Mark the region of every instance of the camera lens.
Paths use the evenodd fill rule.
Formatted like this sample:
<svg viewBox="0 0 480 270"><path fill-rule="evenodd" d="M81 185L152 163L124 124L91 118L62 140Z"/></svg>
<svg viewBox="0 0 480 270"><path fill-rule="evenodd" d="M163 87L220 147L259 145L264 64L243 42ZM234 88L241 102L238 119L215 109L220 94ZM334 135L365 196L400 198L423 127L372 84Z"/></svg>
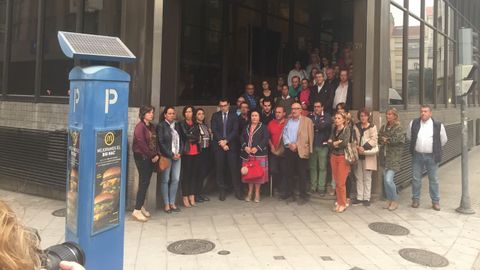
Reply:
<svg viewBox="0 0 480 270"><path fill-rule="evenodd" d="M61 261L71 261L79 263L83 266L85 262L85 255L83 251L79 245L73 242L65 242L65 243L57 245L52 246L48 248L44 251L46 256L46 270L60 270L59 265Z"/></svg>

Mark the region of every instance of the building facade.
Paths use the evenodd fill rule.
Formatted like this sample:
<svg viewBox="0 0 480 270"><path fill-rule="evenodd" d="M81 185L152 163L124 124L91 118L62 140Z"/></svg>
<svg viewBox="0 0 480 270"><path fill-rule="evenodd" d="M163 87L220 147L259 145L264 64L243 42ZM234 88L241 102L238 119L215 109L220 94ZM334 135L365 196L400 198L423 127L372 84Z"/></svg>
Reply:
<svg viewBox="0 0 480 270"><path fill-rule="evenodd" d="M111 64L69 60L62 55L57 40L57 30L119 36L137 57L137 62L128 64L114 64L130 73L132 77L129 99L131 131L136 121L137 108L143 104L151 104L158 108L167 105L200 105L212 112L219 96L227 96L233 101L242 93L245 82L254 82L259 91L261 80L268 80L273 88L279 76L285 77L297 59L306 67L313 47L333 61L335 56L330 53L333 43L339 43L350 48L352 64L348 65L354 85L353 109L368 107L373 109L376 125L384 123L382 112L392 105L400 110L403 125L417 116L420 104L431 104L434 109L434 116L446 123L451 140L446 150L446 160L459 154L460 125L459 108L454 92L454 72L458 57L458 28L467 27L480 32L480 2L473 0L353 0L339 1L317 0L53 0L0 0L0 186L58 198L64 197L65 172L61 167L67 162L65 153L69 87L68 74L74 65ZM470 145L480 144L480 89L478 84L468 97ZM136 189L137 177L134 165L130 157L129 167L128 202L132 203ZM408 182L409 174L400 174L396 182L401 186ZM376 194L381 193L381 179L377 179ZM39 161L25 160L23 154L36 157Z"/></svg>

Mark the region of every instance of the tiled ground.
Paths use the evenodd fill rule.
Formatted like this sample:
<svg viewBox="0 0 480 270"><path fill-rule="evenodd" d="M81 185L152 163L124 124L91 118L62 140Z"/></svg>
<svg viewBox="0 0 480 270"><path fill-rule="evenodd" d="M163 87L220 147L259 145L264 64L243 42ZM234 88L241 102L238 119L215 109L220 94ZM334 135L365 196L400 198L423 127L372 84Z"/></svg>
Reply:
<svg viewBox="0 0 480 270"><path fill-rule="evenodd" d="M331 212L332 201L315 199L303 206L282 202L272 198L264 198L260 204L241 202L230 197L224 202L220 202L213 196L211 201L191 209L185 209L180 213L167 215L157 211L149 222L141 224L127 217L125 239L125 270L168 269L350 269L356 267L363 269L429 269L404 260L397 252L403 248L420 248L430 250L446 257L450 263L445 269L480 269L480 260L475 263L480 250L480 212L478 195L471 197L478 213L471 216L457 214L454 210L459 204L461 187L460 158L442 166L439 171L441 180L442 211L437 212L430 209L427 182L424 182L423 203L419 209L410 209L410 188L401 193L401 207L395 213L382 209L383 202L377 202L367 208L362 206L350 207L343 215ZM53 217L50 212L64 206L62 202L0 190L0 198L9 202L28 225L40 230L44 247L63 241L64 219ZM170 242L190 238L206 239L215 243L215 249L209 253L193 256L171 254L165 248ZM408 236L388 236L379 234L369 229L368 224L376 221L391 222L404 226L411 231ZM480 148L476 147L470 154L470 177L471 195L480 194ZM229 255L216 254L221 250L231 251Z"/></svg>

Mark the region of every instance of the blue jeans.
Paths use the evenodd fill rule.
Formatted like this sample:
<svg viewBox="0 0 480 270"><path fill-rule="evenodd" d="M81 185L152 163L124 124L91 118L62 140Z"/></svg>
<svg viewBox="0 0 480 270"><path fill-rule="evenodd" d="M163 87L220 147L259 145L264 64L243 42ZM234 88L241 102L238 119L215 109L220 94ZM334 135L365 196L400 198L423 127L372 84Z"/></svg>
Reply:
<svg viewBox="0 0 480 270"><path fill-rule="evenodd" d="M161 173L161 192L165 205L170 204L175 204L176 195L178 187L181 168L181 159L175 160L169 159L170 166ZM170 186L169 184L170 181Z"/></svg>
<svg viewBox="0 0 480 270"><path fill-rule="evenodd" d="M397 200L398 195L397 194L397 189L394 180L395 171L386 168L385 170L384 168L384 187L386 195L387 200L393 201Z"/></svg>
<svg viewBox="0 0 480 270"><path fill-rule="evenodd" d="M413 170L412 191L412 200L419 201L421 193L422 181L422 172L424 167L426 168L429 181L429 192L431 199L432 203L439 203L440 198L439 191L438 175L437 174L438 164L435 162L433 154L426 154L415 152L413 156L412 163Z"/></svg>

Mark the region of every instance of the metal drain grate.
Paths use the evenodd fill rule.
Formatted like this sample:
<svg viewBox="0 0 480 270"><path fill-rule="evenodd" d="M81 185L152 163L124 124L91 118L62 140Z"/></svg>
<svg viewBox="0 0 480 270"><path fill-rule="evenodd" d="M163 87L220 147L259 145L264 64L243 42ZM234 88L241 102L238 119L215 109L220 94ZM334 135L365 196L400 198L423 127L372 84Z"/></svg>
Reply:
<svg viewBox="0 0 480 270"><path fill-rule="evenodd" d="M226 250L222 250L220 251L216 254L223 255L229 255L230 253L230 251Z"/></svg>
<svg viewBox="0 0 480 270"><path fill-rule="evenodd" d="M205 253L210 251L214 249L215 248L215 244L213 242L205 240L197 239L185 239L187 240L182 240L174 242L167 246L167 250L175 254L186 255L193 255Z"/></svg>
<svg viewBox="0 0 480 270"><path fill-rule="evenodd" d="M321 256L320 258L324 261L333 261L333 258L329 256Z"/></svg>
<svg viewBox="0 0 480 270"><path fill-rule="evenodd" d="M440 255L426 250L410 248L400 249L399 253L401 257L408 261L429 267L445 267L449 265L449 261L444 257Z"/></svg>
<svg viewBox="0 0 480 270"><path fill-rule="evenodd" d="M283 256L273 256L274 260L285 260L285 257Z"/></svg>
<svg viewBox="0 0 480 270"><path fill-rule="evenodd" d="M369 223L369 228L374 231L378 233L383 234L395 236L401 236L408 235L410 231L406 228L402 226L395 224L391 223L379 222Z"/></svg>
<svg viewBox="0 0 480 270"><path fill-rule="evenodd" d="M66 208L61 208L63 209L59 209L52 212L52 215L56 217L65 217L66 215Z"/></svg>

